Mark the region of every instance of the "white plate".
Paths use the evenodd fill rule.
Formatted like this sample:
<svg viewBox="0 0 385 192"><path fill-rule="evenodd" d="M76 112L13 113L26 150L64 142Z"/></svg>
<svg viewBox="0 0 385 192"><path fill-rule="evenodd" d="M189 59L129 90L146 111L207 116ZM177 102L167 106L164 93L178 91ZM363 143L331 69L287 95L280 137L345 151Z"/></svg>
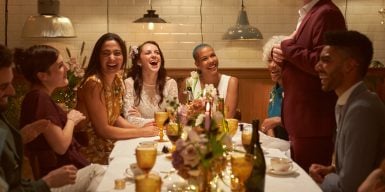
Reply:
<svg viewBox="0 0 385 192"><path fill-rule="evenodd" d="M274 175L282 175L280 176L290 175L296 173L296 169L294 168L289 169L291 170L285 171L278 171L273 169L269 166L268 165L267 172L268 173Z"/></svg>

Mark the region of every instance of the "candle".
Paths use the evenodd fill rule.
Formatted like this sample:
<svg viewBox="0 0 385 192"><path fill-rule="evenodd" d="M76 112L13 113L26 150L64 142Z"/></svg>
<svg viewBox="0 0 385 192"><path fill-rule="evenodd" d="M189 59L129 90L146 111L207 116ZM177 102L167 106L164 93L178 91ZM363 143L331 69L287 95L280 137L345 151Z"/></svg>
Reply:
<svg viewBox="0 0 385 192"><path fill-rule="evenodd" d="M209 130L210 128L211 121L210 110L211 107L209 102L206 102L205 107L206 111L205 109L205 130Z"/></svg>

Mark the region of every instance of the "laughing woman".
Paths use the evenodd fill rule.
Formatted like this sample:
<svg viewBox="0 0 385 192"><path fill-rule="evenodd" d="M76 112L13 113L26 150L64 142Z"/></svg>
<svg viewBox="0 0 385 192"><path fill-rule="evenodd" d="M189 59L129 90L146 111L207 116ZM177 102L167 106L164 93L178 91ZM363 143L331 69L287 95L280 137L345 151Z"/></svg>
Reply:
<svg viewBox="0 0 385 192"><path fill-rule="evenodd" d="M128 78L124 81L127 91L124 97L124 106L123 110L125 118L139 126L142 126L149 122L153 122L154 112L159 111L165 111L166 103L167 98L178 98L178 90L176 80L166 76L166 70L164 64L164 59L163 54L158 44L153 41L146 41L137 48L132 48L130 55L132 59L132 67L128 74Z"/></svg>
<svg viewBox="0 0 385 192"><path fill-rule="evenodd" d="M111 33L106 33L98 39L94 47L84 78L79 87L78 92L77 109L86 115L86 121L82 121L80 126L85 129L88 135L89 144L84 153L92 163L96 163L107 164L109 155L112 149L115 140L142 137L156 136L158 133L158 128L151 123L147 124L142 127L136 126L126 120L121 115L122 107L123 103L122 99L125 92L125 89L121 73L127 61L127 51L125 43L117 34Z"/></svg>

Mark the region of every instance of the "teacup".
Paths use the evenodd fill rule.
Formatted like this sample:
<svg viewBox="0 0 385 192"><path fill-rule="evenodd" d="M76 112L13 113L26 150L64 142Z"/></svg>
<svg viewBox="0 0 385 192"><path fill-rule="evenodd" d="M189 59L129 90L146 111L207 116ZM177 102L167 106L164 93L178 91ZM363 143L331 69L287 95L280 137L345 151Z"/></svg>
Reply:
<svg viewBox="0 0 385 192"><path fill-rule="evenodd" d="M292 160L286 158L274 157L270 159L270 165L271 169L276 170L274 171L286 172L292 169L293 167L293 165Z"/></svg>

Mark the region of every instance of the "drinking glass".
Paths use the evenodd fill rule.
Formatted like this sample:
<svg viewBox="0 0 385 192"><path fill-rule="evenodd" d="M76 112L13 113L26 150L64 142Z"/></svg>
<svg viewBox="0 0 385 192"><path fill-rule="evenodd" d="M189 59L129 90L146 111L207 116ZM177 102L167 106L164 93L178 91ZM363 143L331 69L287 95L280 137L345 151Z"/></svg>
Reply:
<svg viewBox="0 0 385 192"><path fill-rule="evenodd" d="M235 154L231 155L231 167L232 173L233 175L231 189L237 191L245 191L245 187L244 182L250 177L253 167L253 156L249 154Z"/></svg>
<svg viewBox="0 0 385 192"><path fill-rule="evenodd" d="M168 112L158 111L159 112L155 112L154 116L155 122L157 126L159 129L159 138L160 136L159 140L156 141L160 142L164 142L167 141L163 139L164 135L164 125L165 121L169 118L169 116Z"/></svg>
<svg viewBox="0 0 385 192"><path fill-rule="evenodd" d="M148 146L138 145L140 146L136 147L136 152L135 152L137 164L140 169L145 172L146 175L149 175L148 174L153 167L155 163L157 154L157 148L153 146Z"/></svg>
<svg viewBox="0 0 385 192"><path fill-rule="evenodd" d="M252 129L249 127L244 127L243 131L242 129L242 134L241 139L242 137L242 144L246 152L248 152L251 145L252 135Z"/></svg>
<svg viewBox="0 0 385 192"><path fill-rule="evenodd" d="M171 142L172 143L172 147L170 151L172 153L175 149L176 148L175 145L176 142L181 136L182 131L183 127L179 124L174 122L170 122L166 127L166 134L168 138Z"/></svg>
<svg viewBox="0 0 385 192"><path fill-rule="evenodd" d="M155 192L160 192L161 190L162 180L160 176L152 173L151 174L144 176L146 175L140 175L135 177L135 191L138 192L150 192L148 191Z"/></svg>
<svg viewBox="0 0 385 192"><path fill-rule="evenodd" d="M238 129L238 120L233 118L230 118L226 119L228 126L228 132L231 137L233 137L236 133Z"/></svg>

